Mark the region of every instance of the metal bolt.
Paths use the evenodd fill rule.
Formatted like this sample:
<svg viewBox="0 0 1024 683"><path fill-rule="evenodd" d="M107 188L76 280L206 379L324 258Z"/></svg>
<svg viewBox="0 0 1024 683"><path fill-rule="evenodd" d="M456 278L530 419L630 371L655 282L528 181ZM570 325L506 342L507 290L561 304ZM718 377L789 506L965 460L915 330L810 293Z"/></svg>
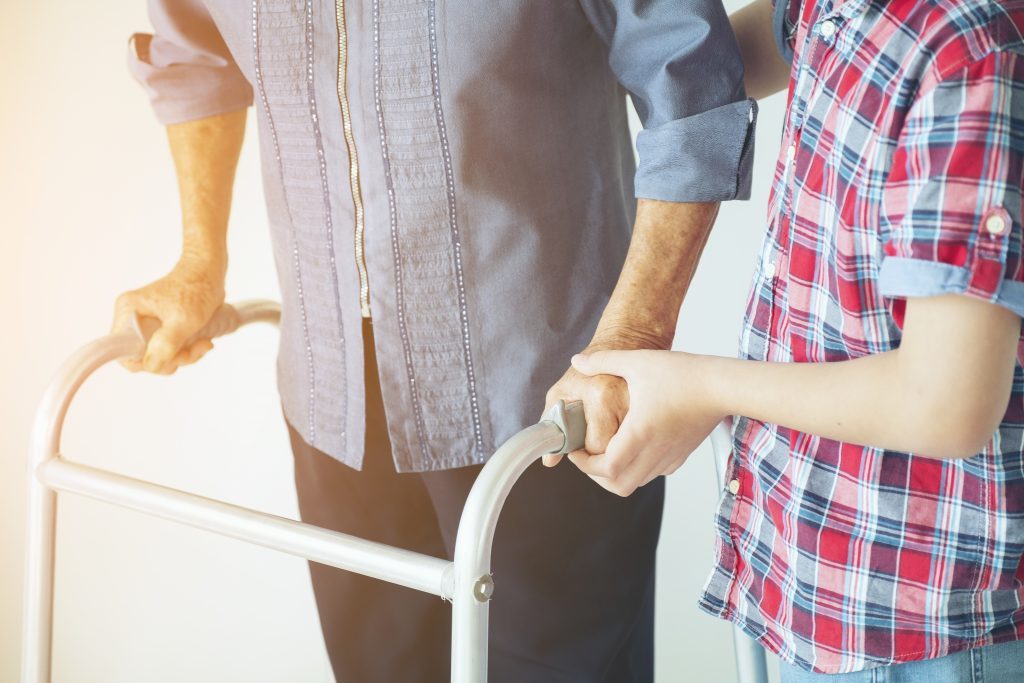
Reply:
<svg viewBox="0 0 1024 683"><path fill-rule="evenodd" d="M494 591L494 583L492 578L489 574L479 577L473 586L473 596L480 602L488 602L492 596Z"/></svg>

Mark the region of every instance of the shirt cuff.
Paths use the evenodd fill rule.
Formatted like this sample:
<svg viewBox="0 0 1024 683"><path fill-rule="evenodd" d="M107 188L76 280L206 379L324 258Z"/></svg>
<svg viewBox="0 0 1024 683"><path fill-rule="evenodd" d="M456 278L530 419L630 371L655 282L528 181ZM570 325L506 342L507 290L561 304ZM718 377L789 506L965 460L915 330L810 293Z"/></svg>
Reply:
<svg viewBox="0 0 1024 683"><path fill-rule="evenodd" d="M777 49L781 57L792 66L794 54L791 40L793 29L790 23L791 0L773 0L773 35Z"/></svg>
<svg viewBox="0 0 1024 683"><path fill-rule="evenodd" d="M150 47L153 35L140 33L132 35L129 41L127 58L129 70L135 79L142 84L149 96L154 113L161 124L169 125L245 109L253 103L253 93L248 81L231 65L224 63L193 64L187 62L186 55L176 55L174 46L165 46L165 52L171 53L159 60L151 58Z"/></svg>
<svg viewBox="0 0 1024 683"><path fill-rule="evenodd" d="M1002 280L997 288L987 296L971 287L972 271L968 268L939 262L900 257L888 257L883 260L879 275L879 289L882 296L889 298L923 297L954 293L969 295L1001 305L1024 318L1024 283L1013 280Z"/></svg>
<svg viewBox="0 0 1024 683"><path fill-rule="evenodd" d="M637 149L640 159L635 181L635 197L676 202L703 202L750 198L751 178L757 107L755 99L748 98L688 117L674 120L654 128L641 131L637 137Z"/></svg>

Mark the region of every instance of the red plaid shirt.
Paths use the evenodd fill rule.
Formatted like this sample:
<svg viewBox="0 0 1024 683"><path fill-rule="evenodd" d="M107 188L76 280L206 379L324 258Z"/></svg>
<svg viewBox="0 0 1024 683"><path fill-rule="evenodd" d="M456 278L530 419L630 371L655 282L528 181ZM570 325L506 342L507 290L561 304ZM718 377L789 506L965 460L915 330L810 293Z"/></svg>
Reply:
<svg viewBox="0 0 1024 683"><path fill-rule="evenodd" d="M768 211L769 228L753 283L741 341L742 356L753 360L828 363L888 351L899 346L905 297L957 292L1001 304L1024 316L1021 212L1024 149L1024 0L851 0L819 3L777 0L777 34L793 65L781 156L777 164ZM1024 638L1024 345L1020 347L1008 413L983 452L965 460L942 460L830 440L745 418L736 420L728 486L717 510L717 563L699 603L704 610L730 620L788 662L817 672L836 673L940 656L973 647Z"/></svg>

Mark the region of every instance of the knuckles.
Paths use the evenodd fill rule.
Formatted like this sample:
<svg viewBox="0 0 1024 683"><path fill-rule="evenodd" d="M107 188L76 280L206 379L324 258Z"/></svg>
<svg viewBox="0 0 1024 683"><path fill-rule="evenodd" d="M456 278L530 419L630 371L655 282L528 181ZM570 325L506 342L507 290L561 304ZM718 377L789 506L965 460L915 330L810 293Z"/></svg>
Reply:
<svg viewBox="0 0 1024 683"><path fill-rule="evenodd" d="M601 376L603 377L587 378L586 392L588 397L592 400L605 404L609 404L619 398L620 394L620 390L616 381L610 378Z"/></svg>
<svg viewBox="0 0 1024 683"><path fill-rule="evenodd" d="M137 293L133 290L131 291L124 292L118 295L115 301L115 311L125 311L130 309L135 306L137 299Z"/></svg>

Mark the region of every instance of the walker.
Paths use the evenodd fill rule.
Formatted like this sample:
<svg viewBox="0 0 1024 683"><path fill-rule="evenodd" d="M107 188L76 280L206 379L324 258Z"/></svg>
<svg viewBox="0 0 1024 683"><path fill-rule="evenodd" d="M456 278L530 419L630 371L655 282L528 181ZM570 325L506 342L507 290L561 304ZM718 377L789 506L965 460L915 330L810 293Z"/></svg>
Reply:
<svg viewBox="0 0 1024 683"><path fill-rule="evenodd" d="M490 572L491 547L498 516L510 489L529 465L546 453L567 453L582 446L586 428L581 403L557 404L542 421L514 435L498 449L483 468L467 498L458 529L454 562L370 541L307 524L72 462L60 454L61 429L72 398L86 379L105 363L141 354L148 338L136 321L136 329L108 335L83 346L63 363L46 390L33 422L29 460L25 582L24 587L22 683L50 683L57 491L71 492L132 509L442 597L453 604L451 668L453 683L483 683L487 678L488 607L495 588ZM196 337L214 338L234 332L240 327L253 322L279 323L280 305L270 301L251 301L222 307ZM767 683L765 653L758 644L737 629L733 634L739 683ZM720 486L723 460L732 446L727 426L720 425L711 437Z"/></svg>

